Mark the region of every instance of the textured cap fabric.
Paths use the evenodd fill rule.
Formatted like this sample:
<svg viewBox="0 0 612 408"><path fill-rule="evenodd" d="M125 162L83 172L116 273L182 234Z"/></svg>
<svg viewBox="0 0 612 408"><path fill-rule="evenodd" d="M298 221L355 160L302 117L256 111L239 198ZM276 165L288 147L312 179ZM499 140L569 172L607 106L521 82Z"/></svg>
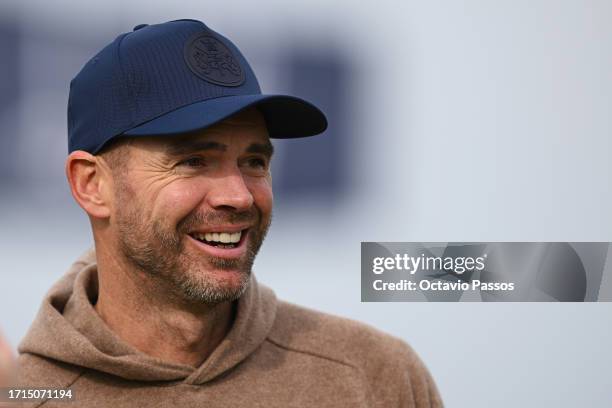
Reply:
<svg viewBox="0 0 612 408"><path fill-rule="evenodd" d="M255 74L242 54L231 41L210 29L200 21L185 19L152 25L140 24L131 32L121 34L88 62L71 82L68 106L68 139L69 151L82 150L95 154L112 139L123 136L167 135L184 133L208 127L248 107L255 106L261 111L266 121L270 138L290 138L310 136L321 133L328 127L325 115L311 103L293 96L262 94Z"/></svg>

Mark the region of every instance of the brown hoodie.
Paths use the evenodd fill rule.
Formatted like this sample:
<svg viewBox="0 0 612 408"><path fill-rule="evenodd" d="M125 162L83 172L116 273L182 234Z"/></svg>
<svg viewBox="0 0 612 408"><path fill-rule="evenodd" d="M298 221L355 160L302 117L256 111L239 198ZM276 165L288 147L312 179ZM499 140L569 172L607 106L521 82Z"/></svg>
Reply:
<svg viewBox="0 0 612 408"><path fill-rule="evenodd" d="M360 323L310 310L278 300L270 289L258 283L253 276L248 289L238 302L236 319L229 333L199 368L166 362L137 351L117 337L105 324L94 309L92 303L97 298L97 274L94 251L89 251L74 264L68 273L49 291L32 326L19 347L19 384L23 387L71 388L75 402L68 404L54 400L32 403L31 406L126 407L383 407L441 407L442 403L433 380L424 365L406 343Z"/></svg>

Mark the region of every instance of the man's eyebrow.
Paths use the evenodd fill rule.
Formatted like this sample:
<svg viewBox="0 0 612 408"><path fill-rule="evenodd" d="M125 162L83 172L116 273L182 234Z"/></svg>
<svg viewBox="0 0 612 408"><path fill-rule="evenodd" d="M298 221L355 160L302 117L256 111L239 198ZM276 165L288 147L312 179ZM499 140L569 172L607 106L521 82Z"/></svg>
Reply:
<svg viewBox="0 0 612 408"><path fill-rule="evenodd" d="M265 143L254 143L249 146L246 150L247 153L259 153L264 155L268 158L272 157L272 156L274 152L274 148L272 144L268 141Z"/></svg>
<svg viewBox="0 0 612 408"><path fill-rule="evenodd" d="M220 151L227 151L227 146L223 144L214 141L196 140L191 140L187 139L179 142L169 145L165 150L166 155L171 156L178 156L199 151L213 150Z"/></svg>

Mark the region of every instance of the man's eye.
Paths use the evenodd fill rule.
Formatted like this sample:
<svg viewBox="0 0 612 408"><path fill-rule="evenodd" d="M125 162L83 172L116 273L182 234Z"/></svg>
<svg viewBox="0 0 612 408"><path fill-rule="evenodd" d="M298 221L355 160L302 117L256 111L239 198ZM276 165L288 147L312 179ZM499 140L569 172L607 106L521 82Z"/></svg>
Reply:
<svg viewBox="0 0 612 408"><path fill-rule="evenodd" d="M179 163L179 165L181 165L189 167L201 167L205 165L205 162L203 158L199 157L191 157L189 158L184 160Z"/></svg>
<svg viewBox="0 0 612 408"><path fill-rule="evenodd" d="M267 165L266 161L264 159L258 158L250 158L248 162L249 166L256 168L261 168L265 169Z"/></svg>

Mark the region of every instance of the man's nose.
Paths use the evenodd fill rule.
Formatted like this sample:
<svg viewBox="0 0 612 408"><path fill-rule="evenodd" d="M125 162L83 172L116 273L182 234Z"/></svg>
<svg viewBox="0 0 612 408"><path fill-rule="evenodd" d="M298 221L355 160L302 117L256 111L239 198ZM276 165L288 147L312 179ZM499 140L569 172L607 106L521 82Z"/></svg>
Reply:
<svg viewBox="0 0 612 408"><path fill-rule="evenodd" d="M215 180L215 184L212 190L209 191L207 199L210 206L214 208L220 208L240 210L244 210L250 208L253 204L254 198L245 181L241 173L238 172L226 175Z"/></svg>

